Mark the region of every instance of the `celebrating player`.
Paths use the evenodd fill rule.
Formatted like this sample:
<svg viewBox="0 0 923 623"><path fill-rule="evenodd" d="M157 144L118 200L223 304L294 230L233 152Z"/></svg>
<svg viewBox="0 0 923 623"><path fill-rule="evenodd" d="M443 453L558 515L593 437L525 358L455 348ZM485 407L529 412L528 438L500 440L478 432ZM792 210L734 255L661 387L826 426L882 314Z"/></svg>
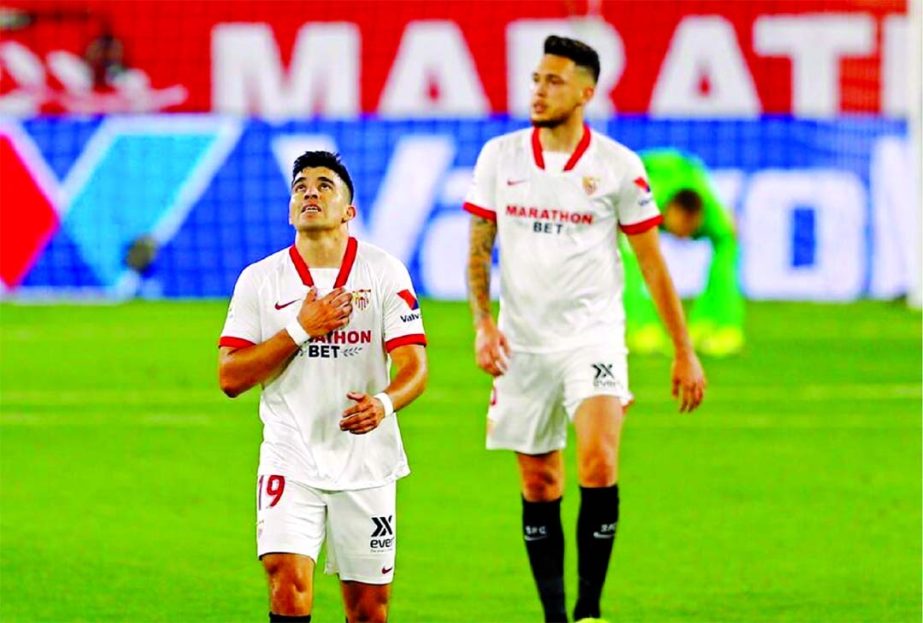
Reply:
<svg viewBox="0 0 923 623"><path fill-rule="evenodd" d="M617 225L629 238L650 291L673 340L672 391L680 399L680 411L692 411L702 402L705 386L704 372L690 344L681 306L659 250L657 224L661 221L640 158L624 146L584 125L584 108L594 93L600 62L594 49L578 41L551 35L544 43L544 54L534 72L530 128L491 139L481 150L464 208L472 214L468 272L469 294L476 330L476 363L495 378L488 415L487 448L515 450L521 476L523 504L523 537L547 622L567 621L563 575L564 543L560 512L564 484L562 456L568 419L575 425L581 498L577 530L579 592L574 612L575 620L599 618L600 600L619 516L618 453L624 410L633 400L628 386L620 262L616 239ZM492 248L499 234L501 301L499 323L495 325L488 303Z"/></svg>
<svg viewBox="0 0 923 623"><path fill-rule="evenodd" d="M690 313L689 330L696 349L701 353L719 357L739 353L744 345L744 303L737 275L738 246L732 218L722 206L714 191L705 165L697 158L673 149L655 149L640 152L641 159L649 176L650 185L657 205L662 207L664 217L661 228L678 237L708 240L713 250L706 286L695 302ZM627 342L633 352L656 352L668 349L668 338L659 324L653 304L645 289L638 264L629 245L622 243L621 248L625 265L625 304L627 316Z"/></svg>
<svg viewBox="0 0 923 623"><path fill-rule="evenodd" d="M263 429L257 484L257 548L270 585L270 621L311 621L314 569L321 546L326 541L326 573L339 574L348 622L384 622L387 618L390 583L393 579L397 528L395 505L396 480L410 473L394 413L422 394L427 378L424 331L416 298L406 267L383 250L348 236L348 223L355 215L352 181L344 164L330 152L306 152L294 162L288 220L295 230L295 244L245 268L238 279L219 343L219 379L222 390L231 398L261 383L260 413ZM389 381L389 356L397 371Z"/></svg>

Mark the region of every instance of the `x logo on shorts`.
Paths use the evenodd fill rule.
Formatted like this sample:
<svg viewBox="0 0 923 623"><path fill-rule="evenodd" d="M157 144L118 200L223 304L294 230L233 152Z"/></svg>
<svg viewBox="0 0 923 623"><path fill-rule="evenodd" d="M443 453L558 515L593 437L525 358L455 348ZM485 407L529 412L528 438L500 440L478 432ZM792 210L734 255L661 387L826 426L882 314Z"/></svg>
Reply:
<svg viewBox="0 0 923 623"><path fill-rule="evenodd" d="M391 524L394 515L386 517L373 517L371 518L375 525L375 530L371 536L373 537L377 537L394 534Z"/></svg>
<svg viewBox="0 0 923 623"><path fill-rule="evenodd" d="M612 368L613 364L592 364L595 372L594 380L599 380L609 378L614 378L614 373L613 375Z"/></svg>

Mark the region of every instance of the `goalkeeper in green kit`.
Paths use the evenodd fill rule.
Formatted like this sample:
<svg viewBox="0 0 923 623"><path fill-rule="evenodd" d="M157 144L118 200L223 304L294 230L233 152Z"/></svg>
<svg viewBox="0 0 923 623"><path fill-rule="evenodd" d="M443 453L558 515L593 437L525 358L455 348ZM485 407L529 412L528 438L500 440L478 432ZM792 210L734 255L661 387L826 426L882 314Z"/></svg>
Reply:
<svg viewBox="0 0 923 623"><path fill-rule="evenodd" d="M704 164L696 158L673 149L655 149L639 152L647 173L654 198L663 215L660 228L680 238L704 239L710 242L713 252L705 288L694 302L690 313L689 328L696 349L703 354L720 357L740 353L744 344L744 303L737 276L738 245L732 217L722 206L716 196ZM668 352L670 343L660 323L651 298L646 289L637 260L622 235L620 245L625 271L626 338L630 351L639 353Z"/></svg>

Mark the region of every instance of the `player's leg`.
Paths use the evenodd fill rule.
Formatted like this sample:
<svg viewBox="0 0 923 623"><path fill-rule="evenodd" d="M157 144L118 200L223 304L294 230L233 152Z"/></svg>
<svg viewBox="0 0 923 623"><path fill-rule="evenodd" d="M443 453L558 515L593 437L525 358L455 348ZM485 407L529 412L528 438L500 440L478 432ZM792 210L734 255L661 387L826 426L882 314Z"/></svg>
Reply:
<svg viewBox="0 0 923 623"><path fill-rule="evenodd" d="M581 498L577 529L579 591L573 617L577 620L600 617L600 600L612 551L619 514L618 463L619 444L623 419L623 411L620 398L601 394L584 400L577 409L574 419L577 442L578 470Z"/></svg>
<svg viewBox="0 0 923 623"><path fill-rule="evenodd" d="M618 337L618 331L602 335L596 345L574 351L570 356L565 371L564 390L566 411L574 423L576 435L578 470L581 498L577 530L579 590L574 614L576 621L600 617L600 599L612 550L619 513L618 460L624 408L634 400L628 388L628 378L626 352Z"/></svg>
<svg viewBox="0 0 923 623"><path fill-rule="evenodd" d="M387 621L390 592L390 584L384 585L375 585L352 581L341 581L341 587L348 623L383 623Z"/></svg>
<svg viewBox="0 0 923 623"><path fill-rule="evenodd" d="M262 472L258 478L257 513L257 540L258 554L266 572L269 585L271 621L310 621L313 604L313 578L315 563L324 539L326 508L322 495L312 488L294 482L282 475Z"/></svg>
<svg viewBox="0 0 923 623"><path fill-rule="evenodd" d="M567 418L561 406L562 393L561 376L554 356L513 352L506 373L495 379L488 414L487 447L491 449L508 449L516 452L521 479L521 492L523 536L532 573L538 589L546 621L555 622L566 621L563 572L564 556L564 543L560 512L563 483L563 463L560 450L565 446Z"/></svg>
<svg viewBox="0 0 923 623"><path fill-rule="evenodd" d="M335 492L329 495L329 505L326 573L339 575L348 623L383 623L387 620L391 584L394 574L397 530L396 501L396 483L392 482L384 486L360 490Z"/></svg>
<svg viewBox="0 0 923 623"><path fill-rule="evenodd" d="M516 453L521 478L523 511L522 515L523 535L533 576L537 585L546 623L558 623L567 621L564 584L564 537L561 519L561 505L564 483L564 473L562 451L556 450L551 452L535 455Z"/></svg>
<svg viewBox="0 0 923 623"><path fill-rule="evenodd" d="M313 604L313 577L315 566L314 560L309 557L297 554L278 553L262 556L262 562L268 576L270 599L270 621L310 621Z"/></svg>

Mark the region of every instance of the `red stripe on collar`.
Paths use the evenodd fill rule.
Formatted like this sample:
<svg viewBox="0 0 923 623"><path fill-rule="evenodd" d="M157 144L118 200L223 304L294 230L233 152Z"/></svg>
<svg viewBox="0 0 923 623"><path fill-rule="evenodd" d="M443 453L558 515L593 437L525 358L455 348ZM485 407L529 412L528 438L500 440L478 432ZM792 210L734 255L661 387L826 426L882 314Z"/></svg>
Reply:
<svg viewBox="0 0 923 623"><path fill-rule="evenodd" d="M348 240L346 249L342 263L334 284L334 289L345 286L354 264L357 253L357 240L351 236Z"/></svg>
<svg viewBox="0 0 923 623"><path fill-rule="evenodd" d="M564 171L572 170L589 147L591 139L591 131L588 125L584 124L584 131L581 139L565 165ZM543 155L543 149L540 141L539 128L534 127L531 138L531 142L534 160L537 167L544 170L545 167Z"/></svg>
<svg viewBox="0 0 923 623"><path fill-rule="evenodd" d="M356 238L350 237L347 242L346 250L337 276L333 288L343 287L347 281L353 267L357 253L358 244ZM309 267L298 251L296 246L292 245L289 250L290 257L304 285L310 287L314 287L314 281Z"/></svg>
<svg viewBox="0 0 923 623"><path fill-rule="evenodd" d="M563 170L566 171L572 170L582 156L587 150L590 144L591 136L591 130L585 123L584 128L584 132L582 137L575 150L566 164Z"/></svg>
<svg viewBox="0 0 923 623"><path fill-rule="evenodd" d="M535 164L538 168L543 169L545 168L542 149L539 134L539 128L535 127L534 126L531 138L531 142Z"/></svg>

